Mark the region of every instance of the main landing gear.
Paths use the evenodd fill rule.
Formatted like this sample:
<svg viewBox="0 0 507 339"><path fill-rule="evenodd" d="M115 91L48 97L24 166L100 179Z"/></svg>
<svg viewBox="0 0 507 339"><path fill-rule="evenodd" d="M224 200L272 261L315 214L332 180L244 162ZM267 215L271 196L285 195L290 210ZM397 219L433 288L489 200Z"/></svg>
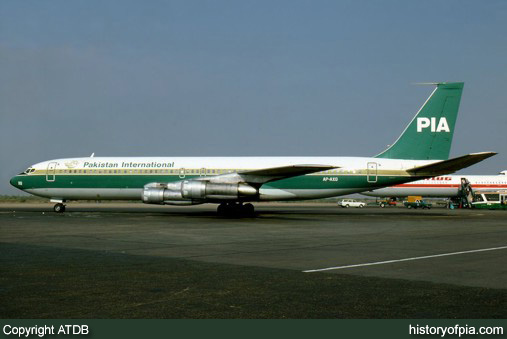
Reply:
<svg viewBox="0 0 507 339"><path fill-rule="evenodd" d="M55 213L61 213L65 212L65 205L62 203L59 203L55 204L53 208Z"/></svg>
<svg viewBox="0 0 507 339"><path fill-rule="evenodd" d="M217 214L221 216L234 216L238 217L243 216L251 217L255 216L255 211L254 206L250 203L243 204L241 203L221 203L217 208Z"/></svg>

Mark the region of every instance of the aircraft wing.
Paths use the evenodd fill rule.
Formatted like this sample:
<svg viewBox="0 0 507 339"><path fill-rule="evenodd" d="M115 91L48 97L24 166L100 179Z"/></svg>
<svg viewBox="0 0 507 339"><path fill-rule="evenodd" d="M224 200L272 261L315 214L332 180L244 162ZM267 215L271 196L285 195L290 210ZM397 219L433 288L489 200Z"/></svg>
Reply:
<svg viewBox="0 0 507 339"><path fill-rule="evenodd" d="M223 183L231 183L244 182L254 184L262 184L273 181L313 173L339 168L337 166L305 164L295 165L251 170L240 171L236 173L225 174L201 179L199 180L205 180L210 182Z"/></svg>
<svg viewBox="0 0 507 339"><path fill-rule="evenodd" d="M322 165L292 165L290 166L274 167L270 168L251 170L243 171L238 174L249 175L264 176L289 177L302 175L312 173L333 169L338 167L334 166Z"/></svg>
<svg viewBox="0 0 507 339"><path fill-rule="evenodd" d="M441 161L427 165L416 167L412 169L408 169L407 172L419 176L433 176L453 173L459 170L470 166L497 154L496 152L482 152L478 153L474 153L447 160Z"/></svg>

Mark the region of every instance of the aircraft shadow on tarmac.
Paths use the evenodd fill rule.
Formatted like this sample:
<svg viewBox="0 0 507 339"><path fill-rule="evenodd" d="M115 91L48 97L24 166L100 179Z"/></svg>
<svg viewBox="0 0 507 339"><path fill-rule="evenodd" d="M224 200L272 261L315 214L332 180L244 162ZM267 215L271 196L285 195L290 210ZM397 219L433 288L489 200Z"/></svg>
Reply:
<svg viewBox="0 0 507 339"><path fill-rule="evenodd" d="M133 210L121 209L111 209L99 211L95 209L72 211L71 209L66 213L90 213L98 215L103 214L131 214L162 217L163 216L171 217L176 216L181 217L230 220L236 220L240 219L244 220L275 219L285 220L289 219L310 220L314 220L320 217L330 217L334 216L338 217L357 218L377 218L396 217L409 218L432 217L452 217L453 215L431 211L401 211L391 212L367 210L363 210L351 213L347 211L323 208L315 210L289 209L286 208L282 210L266 210L258 209L253 216L243 215L238 214L223 216L217 215L216 211L210 210L178 210L152 211L132 209Z"/></svg>
<svg viewBox="0 0 507 339"><path fill-rule="evenodd" d="M385 209L370 208L360 209L345 209L330 207L313 206L301 208L297 206L269 207L265 207L261 206L257 208L254 215L246 215L236 214L224 216L219 216L214 209L202 208L176 208L160 209L154 210L150 208L145 208L141 206L125 207L110 207L100 206L99 208L79 206L70 206L65 213L59 214L49 211L45 208L34 207L24 207L15 209L18 212L41 212L47 216L63 217L70 216L78 216L97 217L117 214L126 215L126 214L164 217L177 217L211 219L230 220L307 220L311 221L321 218L337 217L338 218L345 217L349 219L380 218L402 218L453 217L461 215L461 213L455 213L449 214L448 210L437 211L433 210L422 210L418 211L401 209L398 210L394 209L389 210ZM8 209L11 213L14 209Z"/></svg>

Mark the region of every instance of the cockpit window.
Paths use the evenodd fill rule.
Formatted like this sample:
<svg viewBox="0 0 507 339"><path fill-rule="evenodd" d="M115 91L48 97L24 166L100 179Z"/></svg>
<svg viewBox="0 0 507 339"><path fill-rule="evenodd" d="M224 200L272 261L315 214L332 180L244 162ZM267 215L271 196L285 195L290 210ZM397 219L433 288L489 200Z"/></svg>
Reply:
<svg viewBox="0 0 507 339"><path fill-rule="evenodd" d="M24 171L25 172L19 173L22 174L29 174L34 172L35 170L35 168L29 167L29 168Z"/></svg>

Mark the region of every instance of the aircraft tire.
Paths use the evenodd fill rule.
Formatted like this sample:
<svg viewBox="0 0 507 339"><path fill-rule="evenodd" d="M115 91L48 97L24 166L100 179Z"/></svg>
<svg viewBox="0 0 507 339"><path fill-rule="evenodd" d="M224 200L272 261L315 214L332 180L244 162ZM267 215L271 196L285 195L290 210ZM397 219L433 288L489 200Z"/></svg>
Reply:
<svg viewBox="0 0 507 339"><path fill-rule="evenodd" d="M254 216L255 214L255 209L253 204L249 203L242 205L243 214L245 214L247 216Z"/></svg>
<svg viewBox="0 0 507 339"><path fill-rule="evenodd" d="M221 216L232 217L237 217L246 216L251 217L255 215L255 209L253 204L249 203L245 204L231 203L221 203L217 208L217 215Z"/></svg>
<svg viewBox="0 0 507 339"><path fill-rule="evenodd" d="M222 203L217 208L217 213L219 216L223 216L227 215L228 210L228 206L226 204Z"/></svg>
<svg viewBox="0 0 507 339"><path fill-rule="evenodd" d="M54 212L58 213L62 213L65 212L65 205L64 205L61 203L57 203L56 205L55 203L53 210L54 208Z"/></svg>

